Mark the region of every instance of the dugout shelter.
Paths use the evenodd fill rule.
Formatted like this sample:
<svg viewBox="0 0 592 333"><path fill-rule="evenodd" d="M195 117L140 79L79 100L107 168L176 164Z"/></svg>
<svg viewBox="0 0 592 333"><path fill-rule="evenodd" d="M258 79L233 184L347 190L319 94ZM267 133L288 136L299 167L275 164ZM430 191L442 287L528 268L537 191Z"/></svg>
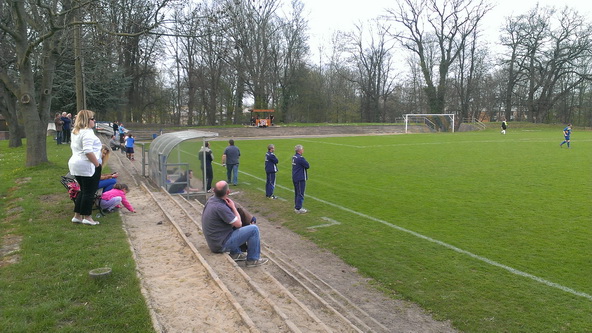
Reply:
<svg viewBox="0 0 592 333"><path fill-rule="evenodd" d="M194 130L183 131L168 133L157 136L151 143L148 152L148 158L149 178L159 187L165 188L168 191L171 186L184 174L186 175L189 170L193 170L194 177L201 178L201 170L198 157L200 146L204 146L206 141L213 138L218 137L218 133ZM205 194L205 179L202 179L202 191L197 193ZM187 179L186 183L190 182Z"/></svg>

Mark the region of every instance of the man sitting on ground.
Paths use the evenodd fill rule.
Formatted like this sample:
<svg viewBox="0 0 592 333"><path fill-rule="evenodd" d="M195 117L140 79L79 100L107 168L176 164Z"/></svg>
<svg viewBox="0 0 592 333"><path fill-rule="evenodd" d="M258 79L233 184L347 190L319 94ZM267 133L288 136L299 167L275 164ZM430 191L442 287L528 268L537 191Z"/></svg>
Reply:
<svg viewBox="0 0 592 333"><path fill-rule="evenodd" d="M246 267L252 267L263 265L269 261L265 258L260 258L260 238L259 229L256 224L251 224L246 226L242 226L242 220L234 202L229 197L229 187L227 181L218 181L214 188L214 196L210 197L205 206L202 216L202 229L208 245L212 252L219 253L230 252L230 256L236 261L242 260L246 260ZM248 246L246 257L241 251L240 246L246 242Z"/></svg>
<svg viewBox="0 0 592 333"><path fill-rule="evenodd" d="M119 143L116 139L115 135L113 135L112 137L111 135L111 140L109 141L109 145L111 149L111 150L115 151L119 149L120 148L120 144Z"/></svg>

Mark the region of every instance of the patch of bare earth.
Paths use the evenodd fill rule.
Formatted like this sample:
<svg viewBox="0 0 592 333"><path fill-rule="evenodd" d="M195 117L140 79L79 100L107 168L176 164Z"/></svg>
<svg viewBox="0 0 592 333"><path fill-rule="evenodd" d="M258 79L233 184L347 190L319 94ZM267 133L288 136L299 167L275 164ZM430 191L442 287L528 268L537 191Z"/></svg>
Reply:
<svg viewBox="0 0 592 333"><path fill-rule="evenodd" d="M18 235L11 234L7 234L2 237L2 240L0 250L0 268L8 265L13 264L18 262L20 258L18 252L20 249L20 245L22 241L22 236Z"/></svg>
<svg viewBox="0 0 592 333"><path fill-rule="evenodd" d="M147 302L151 311L155 329L160 332L263 332L296 331L273 322L277 319L267 311L250 311L249 298L241 300L240 293L244 281L236 281L225 287L220 286L219 281L228 281L226 275L237 274L237 270L244 270L256 280L257 275L270 272L271 268L266 266L248 269L241 265L228 264L223 255L210 254L198 227L191 228L189 220L201 221L200 209L192 210L189 218L178 209L170 209L166 215L153 199L162 195L158 190L147 186L155 194L149 195L139 185L143 180L139 158L133 163L117 153L109 162L112 170L120 172L121 181L133 187L127 198L137 210L135 214L124 210L120 212L135 258L138 273ZM264 250L285 254L296 267L303 267L326 283L330 289L345 296L356 307L360 308L380 324L360 331L401 332L455 332L449 322L437 321L415 304L388 297L374 288L371 280L358 274L355 268L347 265L336 256L283 227L281 216L263 210L257 203L238 193L234 198L256 214L261 232ZM271 136L301 136L299 127L294 132L285 127L282 131L271 129L245 129L219 131L221 140L228 138ZM357 135L369 129L348 127L336 134L335 129L320 128L311 132L308 128L308 134L316 136L331 135ZM171 219L189 225L182 234L177 233ZM329 323L313 326L315 331L332 331L322 327L334 327ZM372 127L373 134L396 133L397 129L387 128L382 133ZM183 238L187 238L192 245L188 246ZM258 135L244 135L255 131ZM141 156L139 146L136 156Z"/></svg>

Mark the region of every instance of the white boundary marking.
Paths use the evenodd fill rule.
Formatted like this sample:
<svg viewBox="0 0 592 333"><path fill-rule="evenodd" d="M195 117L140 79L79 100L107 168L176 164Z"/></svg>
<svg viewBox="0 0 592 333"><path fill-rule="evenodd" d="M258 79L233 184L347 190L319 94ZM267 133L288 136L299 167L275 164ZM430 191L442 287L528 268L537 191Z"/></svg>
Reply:
<svg viewBox="0 0 592 333"><path fill-rule="evenodd" d="M327 217L321 217L321 219L322 219L329 222L329 223L313 226L307 227L307 229L314 229L318 228L327 227L335 225L340 225L341 223L337 221Z"/></svg>

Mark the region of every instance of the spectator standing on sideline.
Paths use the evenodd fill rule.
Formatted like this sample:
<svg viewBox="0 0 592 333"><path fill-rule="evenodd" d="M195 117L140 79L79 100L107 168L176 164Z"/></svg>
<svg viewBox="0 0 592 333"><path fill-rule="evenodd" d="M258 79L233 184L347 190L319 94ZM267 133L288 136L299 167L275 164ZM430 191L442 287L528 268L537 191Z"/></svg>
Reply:
<svg viewBox="0 0 592 333"><path fill-rule="evenodd" d="M119 123L118 128L119 135L119 139L122 155L125 151L125 130L126 130L122 123Z"/></svg>
<svg viewBox="0 0 592 333"><path fill-rule="evenodd" d="M229 139L229 144L225 150L222 156L222 165L227 167L227 181L229 184L238 185L238 173L240 154L240 150L235 144L233 139Z"/></svg>
<svg viewBox="0 0 592 333"><path fill-rule="evenodd" d="M118 133L118 131L119 127L117 122L113 122L112 126L113 130L113 134L115 137Z"/></svg>
<svg viewBox="0 0 592 333"><path fill-rule="evenodd" d="M279 162L278 158L274 155L275 147L272 143L267 146L268 151L265 156L266 185L266 197L270 199L274 199L278 198L274 195L274 191L276 182L276 174L278 170L277 165Z"/></svg>
<svg viewBox="0 0 592 333"><path fill-rule="evenodd" d="M295 145L295 154L292 159L292 178L294 187L295 195L295 212L299 214L303 214L308 212L308 210L303 208L304 197L306 185L306 181L308 178L307 171L310 166L309 164L303 156L304 149L302 145Z"/></svg>
<svg viewBox="0 0 592 333"><path fill-rule="evenodd" d="M501 134L506 134L507 124L506 119L503 119L502 123L501 124Z"/></svg>
<svg viewBox="0 0 592 333"><path fill-rule="evenodd" d="M102 145L100 140L95 134L93 130L95 123L94 112L89 110L82 110L78 112L72 134L72 141L71 145L72 155L68 163L70 174L74 176L79 184L80 188L80 192L76 198L74 210L75 214L71 221L74 223L81 223L89 225L99 225L92 218L92 208L94 201L95 194L98 188L102 167L101 151Z"/></svg>
<svg viewBox="0 0 592 333"><path fill-rule="evenodd" d="M214 157L212 150L210 148L210 144L206 141L204 146L202 146L198 154L200 162L200 167L202 171L203 179L205 179L206 185L206 191L211 193L211 189L213 177L213 171L212 164ZM204 168L204 161L205 163L205 171ZM205 156L205 161L204 159Z"/></svg>
<svg viewBox="0 0 592 333"><path fill-rule="evenodd" d="M55 116L54 121L56 129L56 140L58 145L61 145L62 143L63 131L63 125L64 123L62 119L61 118L60 113L56 113Z"/></svg>
<svg viewBox="0 0 592 333"><path fill-rule="evenodd" d="M263 265L269 261L265 258L260 258L260 234L258 226L254 224L243 226L241 217L234 202L229 198L228 194L230 193L228 183L224 181L220 181L215 184L214 193L215 195L209 198L204 208L202 215L202 228L204 236L211 251L215 253L219 253L230 252L230 255L235 261L246 260L246 267L252 267ZM241 251L240 246L245 243L248 245L247 256Z"/></svg>
<svg viewBox="0 0 592 333"><path fill-rule="evenodd" d="M67 117L67 113L63 111L61 119L63 121L62 130L62 143L66 143L67 144L71 142L71 118Z"/></svg>
<svg viewBox="0 0 592 333"><path fill-rule="evenodd" d="M564 128L563 132L564 138L564 140L560 145L561 148L563 145L563 144L567 143L567 147L570 148L570 138L572 130L572 124L568 124L567 127Z"/></svg>
<svg viewBox="0 0 592 333"><path fill-rule="evenodd" d="M74 116L70 113L69 112L66 116L70 121L69 131L67 132L68 138L68 143L72 142L71 141L71 134L73 127L74 124L76 119L76 116Z"/></svg>
<svg viewBox="0 0 592 333"><path fill-rule="evenodd" d="M126 153L127 156L131 161L135 161L134 156L134 146L135 140L132 134L129 134L129 135L125 141Z"/></svg>

